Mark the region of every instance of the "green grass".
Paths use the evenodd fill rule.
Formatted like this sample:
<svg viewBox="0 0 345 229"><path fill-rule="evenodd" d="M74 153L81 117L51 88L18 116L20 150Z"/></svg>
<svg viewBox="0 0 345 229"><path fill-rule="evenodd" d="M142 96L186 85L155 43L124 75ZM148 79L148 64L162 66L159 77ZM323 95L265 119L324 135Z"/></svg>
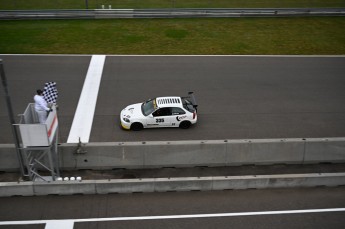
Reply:
<svg viewBox="0 0 345 229"><path fill-rule="evenodd" d="M23 21L0 21L0 54L13 54L17 53L26 54L109 54L185 54L209 55L222 54L228 55L233 54L328 54L345 54L345 17L320 17L310 18L213 18L205 19L119 19L97 20L47 20L37 21L33 20Z"/></svg>
<svg viewBox="0 0 345 229"><path fill-rule="evenodd" d="M345 7L345 0L87 0L89 9L101 8L103 4L107 9L110 5L114 8L131 8L135 9L144 8L240 8L275 7L279 8L290 7ZM86 0L0 0L0 9L4 9L8 10L19 9L25 10L28 9L86 9Z"/></svg>

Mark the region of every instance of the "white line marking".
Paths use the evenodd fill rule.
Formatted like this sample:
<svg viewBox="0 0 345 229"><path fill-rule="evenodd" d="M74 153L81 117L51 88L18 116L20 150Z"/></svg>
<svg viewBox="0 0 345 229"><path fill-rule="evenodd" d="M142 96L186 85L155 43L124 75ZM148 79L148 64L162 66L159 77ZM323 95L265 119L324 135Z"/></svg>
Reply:
<svg viewBox="0 0 345 229"><path fill-rule="evenodd" d="M89 219L85 219L75 220L75 222L92 222L100 220L101 221L121 221L142 220L146 220L169 219L175 219L198 218L202 218L225 217L248 216L266 215L270 215L291 214L314 213L327 212L332 212L345 211L345 208L337 208L333 209L319 209L297 210L277 211L255 212L250 212L232 213L228 213L206 214L183 215L176 215L154 216L150 216L128 217L121 217L109 218Z"/></svg>
<svg viewBox="0 0 345 229"><path fill-rule="evenodd" d="M45 229L73 229L74 227L74 221L72 220L49 220L51 221L47 221L46 224Z"/></svg>
<svg viewBox="0 0 345 229"><path fill-rule="evenodd" d="M279 57L286 57L291 58L289 57L296 58L313 58L317 57L318 58L322 57L323 58L344 58L345 56L345 55L225 55L227 54L223 55L136 55L124 54L122 55L108 55L106 56L113 57L271 57L269 58L274 57L272 58Z"/></svg>
<svg viewBox="0 0 345 229"><path fill-rule="evenodd" d="M85 222L113 221L123 221L146 220L152 220L175 219L200 218L228 217L250 216L271 215L297 214L315 213L338 212L345 212L345 208L331 208L329 209L317 209L295 210L271 211L251 212L229 213L205 214L183 215L174 215L152 216L125 217L101 218L77 219L48 220L43 220L21 221L8 221L0 222L0 226L3 225L18 225L41 224L45 223L49 225L48 229L57 228L54 224L59 225L67 225L67 228L70 229L72 224L76 223Z"/></svg>
<svg viewBox="0 0 345 229"><path fill-rule="evenodd" d="M93 55L90 64L83 87L78 104L69 135L67 143L78 143L80 138L81 142L85 143L89 142L91 130L97 99L100 84L106 55Z"/></svg>
<svg viewBox="0 0 345 229"><path fill-rule="evenodd" d="M150 55L146 54L142 55L126 54L120 54L118 55L108 55L106 56L115 57L290 57L297 58L299 57L304 58L315 57L336 58L344 58L345 56L345 55L293 55L225 55L227 54L221 55ZM63 56L69 56L76 57L91 56L87 54L0 54L2 56L53 56L51 57L58 56L56 57Z"/></svg>

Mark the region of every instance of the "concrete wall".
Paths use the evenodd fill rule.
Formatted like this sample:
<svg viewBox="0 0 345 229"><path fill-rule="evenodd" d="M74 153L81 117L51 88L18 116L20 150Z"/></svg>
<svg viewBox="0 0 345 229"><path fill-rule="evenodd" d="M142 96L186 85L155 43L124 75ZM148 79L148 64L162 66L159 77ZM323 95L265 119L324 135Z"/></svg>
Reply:
<svg viewBox="0 0 345 229"><path fill-rule="evenodd" d="M306 150L304 158L305 163L314 163L319 161L336 162L340 161L344 161L345 157L345 141L340 138L331 138L327 139L308 139L308 141L306 141Z"/></svg>
<svg viewBox="0 0 345 229"><path fill-rule="evenodd" d="M345 173L331 173L327 174L303 174L281 175L236 176L230 177L193 177L177 178L133 179L109 180L66 181L57 181L48 183L44 182L23 182L19 183L15 182L0 183L0 197L19 195L27 196L56 194L57 195L88 194L128 193L143 192L156 192L179 191L191 191L198 190L203 191L237 189L243 189L285 188L307 187L324 186L338 186L345 185Z"/></svg>
<svg viewBox="0 0 345 229"><path fill-rule="evenodd" d="M76 144L62 144L59 146L60 168L64 170L85 169L142 168L183 167L208 166L233 166L251 164L263 165L264 164L303 164L327 162L338 163L345 162L345 138L330 138L326 139L264 139L242 140L187 141L159 142L93 143L83 144L81 148ZM0 171L14 171L18 170L18 166L15 149L13 145L0 145Z"/></svg>

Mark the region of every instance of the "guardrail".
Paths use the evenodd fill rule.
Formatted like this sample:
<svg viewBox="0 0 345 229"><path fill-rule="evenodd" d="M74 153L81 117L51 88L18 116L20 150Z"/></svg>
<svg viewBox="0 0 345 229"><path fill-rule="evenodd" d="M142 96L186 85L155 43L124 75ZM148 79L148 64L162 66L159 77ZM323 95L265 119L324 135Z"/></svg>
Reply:
<svg viewBox="0 0 345 229"><path fill-rule="evenodd" d="M187 18L218 17L282 17L305 16L345 16L345 8L250 8L246 9L208 8L203 9L106 9L84 10L0 10L0 20L31 19L92 19L115 18Z"/></svg>
<svg viewBox="0 0 345 229"><path fill-rule="evenodd" d="M124 142L76 144L61 144L58 149L59 153L60 170L96 169L105 170L109 169L122 168L128 169L141 168L187 167L206 166L228 166L251 165L288 164L338 163L345 163L345 137L331 138L289 139L263 139L239 140L186 141L158 142ZM0 145L0 171L10 172L19 170L19 166L17 160L14 145L8 144Z"/></svg>

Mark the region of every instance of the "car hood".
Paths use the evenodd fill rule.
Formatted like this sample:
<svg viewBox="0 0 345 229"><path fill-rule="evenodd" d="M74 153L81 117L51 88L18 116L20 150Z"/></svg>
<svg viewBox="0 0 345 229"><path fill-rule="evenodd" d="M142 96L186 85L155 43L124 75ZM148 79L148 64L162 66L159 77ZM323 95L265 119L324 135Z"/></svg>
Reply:
<svg viewBox="0 0 345 229"><path fill-rule="evenodd" d="M125 117L129 119L134 118L140 118L144 117L143 112L142 114L141 107L142 103L136 103L138 104L133 104L128 106L122 110L121 115L121 117Z"/></svg>

